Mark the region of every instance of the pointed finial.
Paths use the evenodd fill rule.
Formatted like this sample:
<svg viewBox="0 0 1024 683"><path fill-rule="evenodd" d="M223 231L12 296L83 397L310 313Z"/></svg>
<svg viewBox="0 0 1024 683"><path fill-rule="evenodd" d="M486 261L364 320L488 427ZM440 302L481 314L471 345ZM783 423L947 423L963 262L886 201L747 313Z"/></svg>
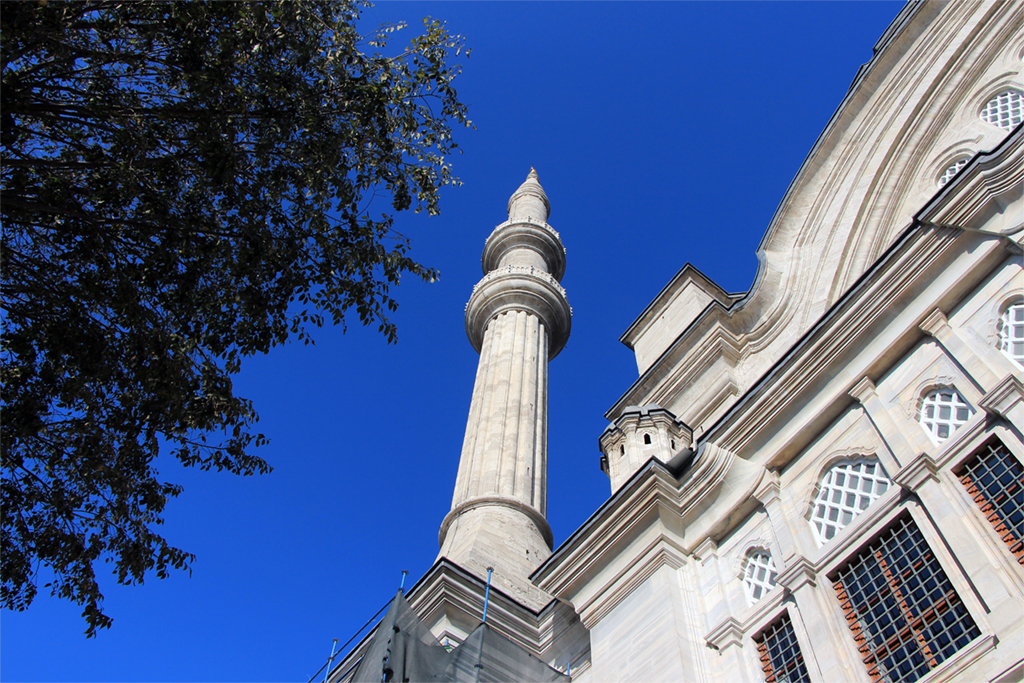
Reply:
<svg viewBox="0 0 1024 683"><path fill-rule="evenodd" d="M526 179L510 199L507 209L510 219L535 219L545 223L550 212L550 205L543 189L540 184L536 170L531 165L530 171Z"/></svg>

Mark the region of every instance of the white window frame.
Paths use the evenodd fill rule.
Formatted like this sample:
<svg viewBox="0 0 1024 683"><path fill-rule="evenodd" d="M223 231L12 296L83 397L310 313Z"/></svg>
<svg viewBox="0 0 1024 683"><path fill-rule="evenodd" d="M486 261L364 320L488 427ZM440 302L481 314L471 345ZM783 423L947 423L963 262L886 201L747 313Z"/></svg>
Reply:
<svg viewBox="0 0 1024 683"><path fill-rule="evenodd" d="M1024 120L1024 93L1015 88L1006 88L988 99L980 111L980 118L987 123L1008 132L1012 130Z"/></svg>
<svg viewBox="0 0 1024 683"><path fill-rule="evenodd" d="M1024 368L1024 351L1019 355L1013 354L1013 346L1019 343L1024 350L1024 298L1019 298L1012 301L1000 315L998 329L998 345L1000 350L1017 365Z"/></svg>
<svg viewBox="0 0 1024 683"><path fill-rule="evenodd" d="M877 457L862 457L833 463L821 477L808 520L819 547L823 547L895 485ZM848 488L850 477L857 477L856 488ZM874 472L870 474L864 471L866 465L874 465ZM864 479L871 481L870 490L863 490Z"/></svg>
<svg viewBox="0 0 1024 683"><path fill-rule="evenodd" d="M938 179L937 183L940 188L943 187L959 173L967 164L970 160L970 156L965 156L955 160L947 166Z"/></svg>
<svg viewBox="0 0 1024 683"><path fill-rule="evenodd" d="M752 606L758 602L775 588L778 572L776 568L770 551L763 548L754 548L747 554L743 572L743 583L748 605Z"/></svg>
<svg viewBox="0 0 1024 683"><path fill-rule="evenodd" d="M954 435L957 430L971 419L975 413L974 408L966 401L961 393L953 387L939 387L931 390L921 398L918 413L918 421L934 444L939 445ZM943 409L949 409L948 417L942 417ZM961 413L967 413L962 418ZM943 429L947 430L943 436Z"/></svg>

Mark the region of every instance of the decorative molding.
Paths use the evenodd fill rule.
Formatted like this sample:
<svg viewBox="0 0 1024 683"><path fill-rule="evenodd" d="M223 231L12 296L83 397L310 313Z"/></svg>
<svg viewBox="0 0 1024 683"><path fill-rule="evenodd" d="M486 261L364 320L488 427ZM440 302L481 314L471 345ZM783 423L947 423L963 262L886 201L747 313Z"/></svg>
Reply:
<svg viewBox="0 0 1024 683"><path fill-rule="evenodd" d="M973 642L962 648L942 663L933 671L937 672L932 680L943 680L950 681L955 680L957 676L969 666L977 662L984 656L997 647L998 641L994 634L978 636Z"/></svg>
<svg viewBox="0 0 1024 683"><path fill-rule="evenodd" d="M907 420L917 423L923 401L926 395L936 390L947 389L955 391L963 397L963 393L956 388L957 380L962 378L957 375L947 374L933 374L928 377L919 381L909 400L901 400L898 396L893 398L891 402Z"/></svg>
<svg viewBox="0 0 1024 683"><path fill-rule="evenodd" d="M937 307L919 323L918 327L924 332L933 338L941 340L946 336L951 329L946 315Z"/></svg>
<svg viewBox="0 0 1024 683"><path fill-rule="evenodd" d="M864 376L847 391L849 395L863 405L873 397L877 398L876 386L868 376Z"/></svg>
<svg viewBox="0 0 1024 683"><path fill-rule="evenodd" d="M877 443L870 446L849 447L830 451L819 460L818 468L814 480L814 485L804 491L799 509L801 518L808 523L815 507L815 502L826 474L835 466L841 463L863 460L876 462L890 479L893 475L886 469L877 453L883 446Z"/></svg>
<svg viewBox="0 0 1024 683"><path fill-rule="evenodd" d="M595 567L602 567L619 555L627 544L640 539L658 524L658 529L671 529L678 540L671 542L682 558L692 552L692 547L682 545L681 538L689 517L700 513L703 501L719 489L736 458L731 452L708 443L697 457L681 484L659 461L651 461L618 490L590 519L535 571L531 578L543 591L573 600L581 613L597 594L606 592L610 584L618 579L602 580L598 586L593 584ZM692 545L706 539L707 533L695 538Z"/></svg>
<svg viewBox="0 0 1024 683"><path fill-rule="evenodd" d="M742 645L746 636L755 636L769 624L777 620L785 609L784 605L790 598L791 592L786 588L778 584L774 589L765 594L762 599L749 606L736 617L729 615L703 637L710 646L720 649L736 644Z"/></svg>
<svg viewBox="0 0 1024 683"><path fill-rule="evenodd" d="M603 589L598 592L577 610L584 625L589 629L609 614L642 584L649 579L660 569L665 566L675 570L685 566L687 557L684 550L670 538L660 533L657 538L640 553L638 558L604 585Z"/></svg>
<svg viewBox="0 0 1024 683"><path fill-rule="evenodd" d="M717 559L718 555L718 544L710 537L706 537L700 542L692 552L692 556L704 565L710 559Z"/></svg>
<svg viewBox="0 0 1024 683"><path fill-rule="evenodd" d="M771 539L766 535L762 529L759 535L744 542L742 546L742 552L738 553L733 559L733 570L732 575L742 581L745 575L747 563L751 554L758 551L762 551L770 555L778 571L778 563L775 554L772 550L772 544Z"/></svg>
<svg viewBox="0 0 1024 683"><path fill-rule="evenodd" d="M979 401L979 407L988 413L1001 417L1010 421L1010 413L1015 409L1019 409L1020 404L1024 402L1024 383L1016 376L1012 374L1002 379L994 388Z"/></svg>
<svg viewBox="0 0 1024 683"><path fill-rule="evenodd" d="M536 317L540 320L548 334L548 361L554 359L564 347L570 334L572 313L564 289L552 275L532 266L508 265L487 273L475 286L465 309L465 326L471 345L479 354L484 338L484 333L491 321L503 313L523 311Z"/></svg>
<svg viewBox="0 0 1024 683"><path fill-rule="evenodd" d="M545 516L533 507L515 498L497 495L490 495L471 498L460 503L451 509L442 522L439 532L439 545L443 546L448 530L453 522L463 513L475 508L492 506L508 508L525 516L533 523L541 534L549 549L553 547L553 536Z"/></svg>
<svg viewBox="0 0 1024 683"><path fill-rule="evenodd" d="M731 616L728 616L703 637L710 646L719 651L735 645L742 647L744 635L744 629L741 623Z"/></svg>
<svg viewBox="0 0 1024 683"><path fill-rule="evenodd" d="M546 222L527 217L508 220L495 228L485 242L482 258L483 272L488 273L497 269L502 258L514 249L528 249L537 253L543 258L548 267L548 272L557 282L562 279L566 267L565 249L560 240L558 233Z"/></svg>
<svg viewBox="0 0 1024 683"><path fill-rule="evenodd" d="M780 493L781 489L780 476L778 470L766 470L758 485L753 492L753 496L765 506L774 501L780 499Z"/></svg>
<svg viewBox="0 0 1024 683"><path fill-rule="evenodd" d="M940 466L926 453L919 453L899 471L894 474L892 478L895 483L911 492L915 492L929 480L939 481Z"/></svg>
<svg viewBox="0 0 1024 683"><path fill-rule="evenodd" d="M817 585L818 567L802 555L797 555L789 559L785 569L777 575L776 580L777 584L784 587L791 592L795 592L804 586L809 586L813 587Z"/></svg>

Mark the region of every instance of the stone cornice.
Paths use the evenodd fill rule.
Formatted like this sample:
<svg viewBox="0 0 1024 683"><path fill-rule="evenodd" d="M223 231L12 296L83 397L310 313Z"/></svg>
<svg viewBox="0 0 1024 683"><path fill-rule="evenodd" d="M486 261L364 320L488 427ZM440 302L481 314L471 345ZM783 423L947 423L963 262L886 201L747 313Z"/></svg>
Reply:
<svg viewBox="0 0 1024 683"><path fill-rule="evenodd" d="M863 376L848 392L849 395L863 405L869 399L876 396L876 385L871 381L869 377Z"/></svg>
<svg viewBox="0 0 1024 683"><path fill-rule="evenodd" d="M865 341L877 336L880 327L893 329L891 302L926 288L932 283L932 272L938 268L948 268L965 247L958 243L959 230L912 230L849 294L838 302L719 422L708 431L707 437L736 452L743 452L754 438L765 435L767 426L785 412L786 405L799 403L799 396L808 391L821 391L823 382L832 382L831 368L864 349ZM909 307L900 318L905 323L895 336L907 347L922 334L915 325L922 315L915 312L909 317ZM998 243L979 245L978 251L990 256L995 251L1000 260L1005 252ZM847 367L845 375L867 375L869 368ZM927 297L915 297L918 306L934 308L934 304L923 302ZM833 382L837 393L846 394L848 389ZM864 363L872 362L877 355L869 354Z"/></svg>
<svg viewBox="0 0 1024 683"><path fill-rule="evenodd" d="M638 553L634 561L608 581L602 582L601 589L576 605L582 623L589 629L599 622L660 568L664 565L676 570L686 564L686 552L669 536L660 534Z"/></svg>
<svg viewBox="0 0 1024 683"><path fill-rule="evenodd" d="M761 478L760 482L755 488L752 495L760 502L766 505L776 499L780 499L781 485L779 473L776 471L766 471L765 475Z"/></svg>
<svg viewBox="0 0 1024 683"><path fill-rule="evenodd" d="M928 454L920 453L893 475L893 481L907 490L915 492L925 483L930 480L938 481L940 468Z"/></svg>
<svg viewBox="0 0 1024 683"><path fill-rule="evenodd" d="M619 549L658 518L666 501L678 498L675 480L662 464L652 459L568 539L531 575L532 581L546 592L570 600L568 589L588 580L604 561L615 556Z"/></svg>
<svg viewBox="0 0 1024 683"><path fill-rule="evenodd" d="M987 412L1009 420L1012 411L1024 402L1024 383L1017 375L1007 375L1003 380L981 399L978 406Z"/></svg>
<svg viewBox="0 0 1024 683"><path fill-rule="evenodd" d="M745 629L744 625L732 616L728 616L705 635L705 640L713 647L718 650L722 650L735 645L742 645Z"/></svg>
<svg viewBox="0 0 1024 683"><path fill-rule="evenodd" d="M660 399L654 393L657 388L660 393L669 393L673 388L686 386L704 374L720 359L724 359L730 370L736 367L738 362L743 356L744 340L735 336L721 321L712 319L702 314L662 354L604 414L611 422L626 406L656 402ZM722 305L717 302L712 302L705 311ZM730 371L728 380L735 385L736 379ZM696 331L695 326L703 327L701 331ZM686 416L689 422L696 424L690 417ZM684 357L688 357L686 362L681 362ZM696 346L692 345L697 338Z"/></svg>
<svg viewBox="0 0 1024 683"><path fill-rule="evenodd" d="M919 328L924 332L930 336L937 339L943 339L950 328L947 317L941 309L936 308L921 321Z"/></svg>
<svg viewBox="0 0 1024 683"><path fill-rule="evenodd" d="M817 586L818 569L816 565L801 555L787 559L785 569L777 575L776 580L777 584L784 587L793 593L804 586Z"/></svg>
<svg viewBox="0 0 1024 683"><path fill-rule="evenodd" d="M462 629L467 634L481 622L485 582L446 558L441 558L431 568L407 593L406 597L412 609L428 627L442 619L462 625ZM538 613L525 607L492 584L488 609L488 623L498 632L539 657L546 644L541 637L555 610L572 608L553 601ZM332 671L340 673L350 670L360 659L375 631L375 626L343 657ZM337 675L331 675L329 681L337 681Z"/></svg>
<svg viewBox="0 0 1024 683"><path fill-rule="evenodd" d="M1007 255L1002 241L948 228L921 226L908 230L880 261L781 358L775 366L698 439L702 443L713 442L736 454L768 453L782 460L760 463L777 469L800 448L801 434L814 433L803 420L793 415L791 406L801 409L809 392L820 396L813 413L805 419L828 422L849 404L850 396L863 398L872 388L862 381L851 388L848 377L865 377L873 373L879 357L895 357L909 349L923 334L917 325L954 295L936 280L935 273L944 271L960 293L968 291ZM893 319L890 301L913 301L899 311L899 318ZM839 364L846 368L838 378L827 370ZM646 380L643 376L624 398L629 397ZM881 343L885 349L870 350ZM655 372L660 360L649 372Z"/></svg>
<svg viewBox="0 0 1024 683"><path fill-rule="evenodd" d="M790 598L791 592L781 585L771 591L760 600L735 617L731 615L726 617L704 635L704 639L709 645L717 649L722 650L734 645L742 645L746 636L755 636L759 627L763 629L765 620L772 620L783 608L783 604Z"/></svg>
<svg viewBox="0 0 1024 683"><path fill-rule="evenodd" d="M1007 206L1013 203L1019 204L1024 193L1024 146L1020 143L1024 135L1024 129L1019 127L994 150L979 154L916 215L917 220L924 223L982 230L996 235L1011 236L1024 230L1024 215L1020 211L1005 213ZM991 220L992 213L1003 213L1002 220Z"/></svg>

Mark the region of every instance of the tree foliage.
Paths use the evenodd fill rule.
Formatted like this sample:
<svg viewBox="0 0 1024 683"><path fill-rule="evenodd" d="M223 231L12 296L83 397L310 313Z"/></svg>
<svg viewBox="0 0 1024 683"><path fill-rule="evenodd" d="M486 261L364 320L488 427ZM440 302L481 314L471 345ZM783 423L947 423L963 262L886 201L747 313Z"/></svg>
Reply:
<svg viewBox="0 0 1024 683"><path fill-rule="evenodd" d="M94 563L109 562L118 583L132 584L188 566L193 557L156 533L166 502L182 488L159 480L154 461L162 449L187 465L248 475L271 469L251 451L265 439L255 431L256 414L250 402L233 394L231 378L243 358L294 338L308 342L310 328L354 314L394 341L392 287L404 272L430 281L437 273L411 259L407 240L393 231L391 213L411 208L436 213L440 187L457 183L445 158L455 149L451 127L470 124L453 87L462 40L431 19L400 54L380 55L397 26L384 26L367 39L357 34L358 7L333 0L296 0L254 3L130 1L5 3L0 19L2 82L0 109L3 322L2 339L2 601L5 608L25 609L36 595L41 566L51 593L81 605L89 636L112 622L103 609ZM371 199L390 203L381 214Z"/></svg>

